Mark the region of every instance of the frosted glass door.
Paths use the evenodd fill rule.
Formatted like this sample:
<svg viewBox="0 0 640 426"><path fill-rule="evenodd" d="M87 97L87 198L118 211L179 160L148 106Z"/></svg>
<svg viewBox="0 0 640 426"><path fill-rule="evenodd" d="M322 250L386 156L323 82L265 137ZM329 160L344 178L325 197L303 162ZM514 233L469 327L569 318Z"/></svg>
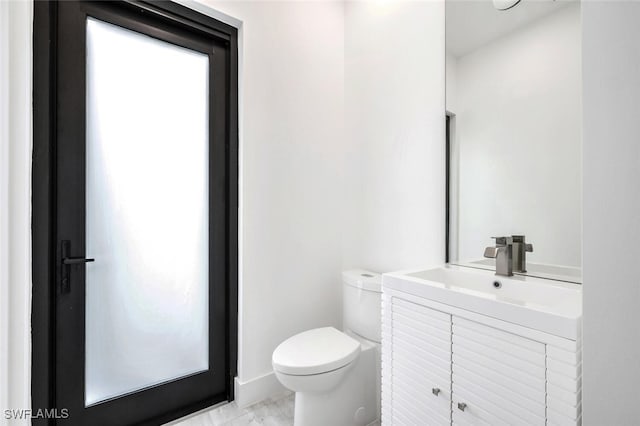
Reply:
<svg viewBox="0 0 640 426"><path fill-rule="evenodd" d="M85 355L85 406L207 370L209 359L208 325L209 321L208 173L209 111L208 99L209 63L207 55L89 17L86 27L86 251L96 261L86 266Z"/></svg>

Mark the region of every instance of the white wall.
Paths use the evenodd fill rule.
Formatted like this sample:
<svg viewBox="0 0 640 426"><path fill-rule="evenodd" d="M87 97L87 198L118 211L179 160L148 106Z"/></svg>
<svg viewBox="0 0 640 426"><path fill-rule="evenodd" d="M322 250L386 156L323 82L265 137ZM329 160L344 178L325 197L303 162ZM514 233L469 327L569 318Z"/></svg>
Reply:
<svg viewBox="0 0 640 426"><path fill-rule="evenodd" d="M444 5L440 2L256 2L208 2L204 3L241 21L241 119L242 241L239 385L241 403L263 396L272 384L270 357L277 344L294 333L316 326L331 324L339 326L341 318L341 270L354 266L384 271L443 261L444 200Z"/></svg>
<svg viewBox="0 0 640 426"><path fill-rule="evenodd" d="M346 221L344 247L344 267L362 267L381 272L444 262L444 134L445 112L444 85L445 81L444 22L444 1L418 2L348 1L345 5L345 119L348 150L344 185L348 188L347 201L342 211Z"/></svg>
<svg viewBox="0 0 640 426"><path fill-rule="evenodd" d="M449 112L453 112L457 110L457 59L452 53L446 52L446 110Z"/></svg>
<svg viewBox="0 0 640 426"><path fill-rule="evenodd" d="M629 426L638 424L638 387L640 383L640 282L637 265L640 258L640 195L640 122L637 115L640 107L640 2L583 2L583 82L584 134L583 151L584 183L584 282L583 417L585 426L610 425Z"/></svg>
<svg viewBox="0 0 640 426"><path fill-rule="evenodd" d="M459 242L457 259L464 261L481 257L485 247L493 244L490 237L523 233L534 246L534 252L526 257L533 262L574 266L581 266L581 62L580 3L576 2L457 59L455 76L456 98L447 104L455 114L455 141L459 155Z"/></svg>
<svg viewBox="0 0 640 426"><path fill-rule="evenodd" d="M30 406L31 349L30 334L31 274L30 218L31 187L31 61L32 3L24 2L0 2L0 399L0 423L6 422L3 410L8 407L27 410ZM30 423L26 421L12 421L13 425Z"/></svg>
<svg viewBox="0 0 640 426"><path fill-rule="evenodd" d="M273 389L277 382L271 373L271 355L276 346L289 336L310 328L328 325L339 326L341 320L340 287L344 160L344 16L342 2L269 2L237 1L229 2L207 1L207 5L242 21L241 112L241 247L239 396L243 404Z"/></svg>
<svg viewBox="0 0 640 426"><path fill-rule="evenodd" d="M8 32L9 24L8 3L2 2L0 6L0 408L8 406L8 395L9 391L8 382L9 362L8 350L9 344L9 322L10 318L9 309L9 241L8 237L9 229L9 217L8 213L9 199L9 130L8 126L9 122L9 43Z"/></svg>

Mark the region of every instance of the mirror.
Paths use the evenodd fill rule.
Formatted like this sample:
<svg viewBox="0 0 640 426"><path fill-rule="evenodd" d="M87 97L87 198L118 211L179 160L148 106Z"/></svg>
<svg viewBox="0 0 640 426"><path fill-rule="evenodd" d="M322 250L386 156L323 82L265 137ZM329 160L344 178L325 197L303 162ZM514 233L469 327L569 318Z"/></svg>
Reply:
<svg viewBox="0 0 640 426"><path fill-rule="evenodd" d="M495 260L484 256L485 248L496 244L492 237L524 235L534 251L526 253L526 275L581 283L582 209L581 129L582 125L581 98L581 24L579 1L523 0L503 11L491 0L446 0L446 89L448 168L448 261L455 264L494 270Z"/></svg>

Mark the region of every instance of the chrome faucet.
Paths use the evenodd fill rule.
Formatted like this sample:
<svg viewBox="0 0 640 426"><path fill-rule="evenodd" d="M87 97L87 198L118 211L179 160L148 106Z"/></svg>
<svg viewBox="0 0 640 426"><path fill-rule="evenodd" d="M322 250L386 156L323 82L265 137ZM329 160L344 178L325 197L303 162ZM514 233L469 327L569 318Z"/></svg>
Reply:
<svg viewBox="0 0 640 426"><path fill-rule="evenodd" d="M513 269L515 272L526 273L526 252L533 252L533 248L532 244L526 243L524 235L512 235L513 245Z"/></svg>
<svg viewBox="0 0 640 426"><path fill-rule="evenodd" d="M495 247L487 247L483 255L488 258L496 258L496 275L513 276L513 271L522 273L526 272L526 252L533 252L533 245L526 243L525 235L514 235L510 237L493 237L496 241Z"/></svg>
<svg viewBox="0 0 640 426"><path fill-rule="evenodd" d="M509 276L513 275L513 237L493 237L496 241L495 246L488 247L485 249L484 256L488 258L496 258L496 275Z"/></svg>

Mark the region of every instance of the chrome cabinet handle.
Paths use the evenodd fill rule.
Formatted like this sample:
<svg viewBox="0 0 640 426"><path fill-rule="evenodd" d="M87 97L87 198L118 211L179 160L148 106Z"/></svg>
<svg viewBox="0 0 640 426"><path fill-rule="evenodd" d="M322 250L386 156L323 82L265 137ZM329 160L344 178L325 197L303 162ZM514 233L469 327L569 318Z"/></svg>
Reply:
<svg viewBox="0 0 640 426"><path fill-rule="evenodd" d="M432 393L436 396L438 396L441 391L439 388L432 388Z"/></svg>
<svg viewBox="0 0 640 426"><path fill-rule="evenodd" d="M467 406L467 404L465 403L460 403L460 401L457 405L458 409L461 411L465 411L465 410Z"/></svg>

